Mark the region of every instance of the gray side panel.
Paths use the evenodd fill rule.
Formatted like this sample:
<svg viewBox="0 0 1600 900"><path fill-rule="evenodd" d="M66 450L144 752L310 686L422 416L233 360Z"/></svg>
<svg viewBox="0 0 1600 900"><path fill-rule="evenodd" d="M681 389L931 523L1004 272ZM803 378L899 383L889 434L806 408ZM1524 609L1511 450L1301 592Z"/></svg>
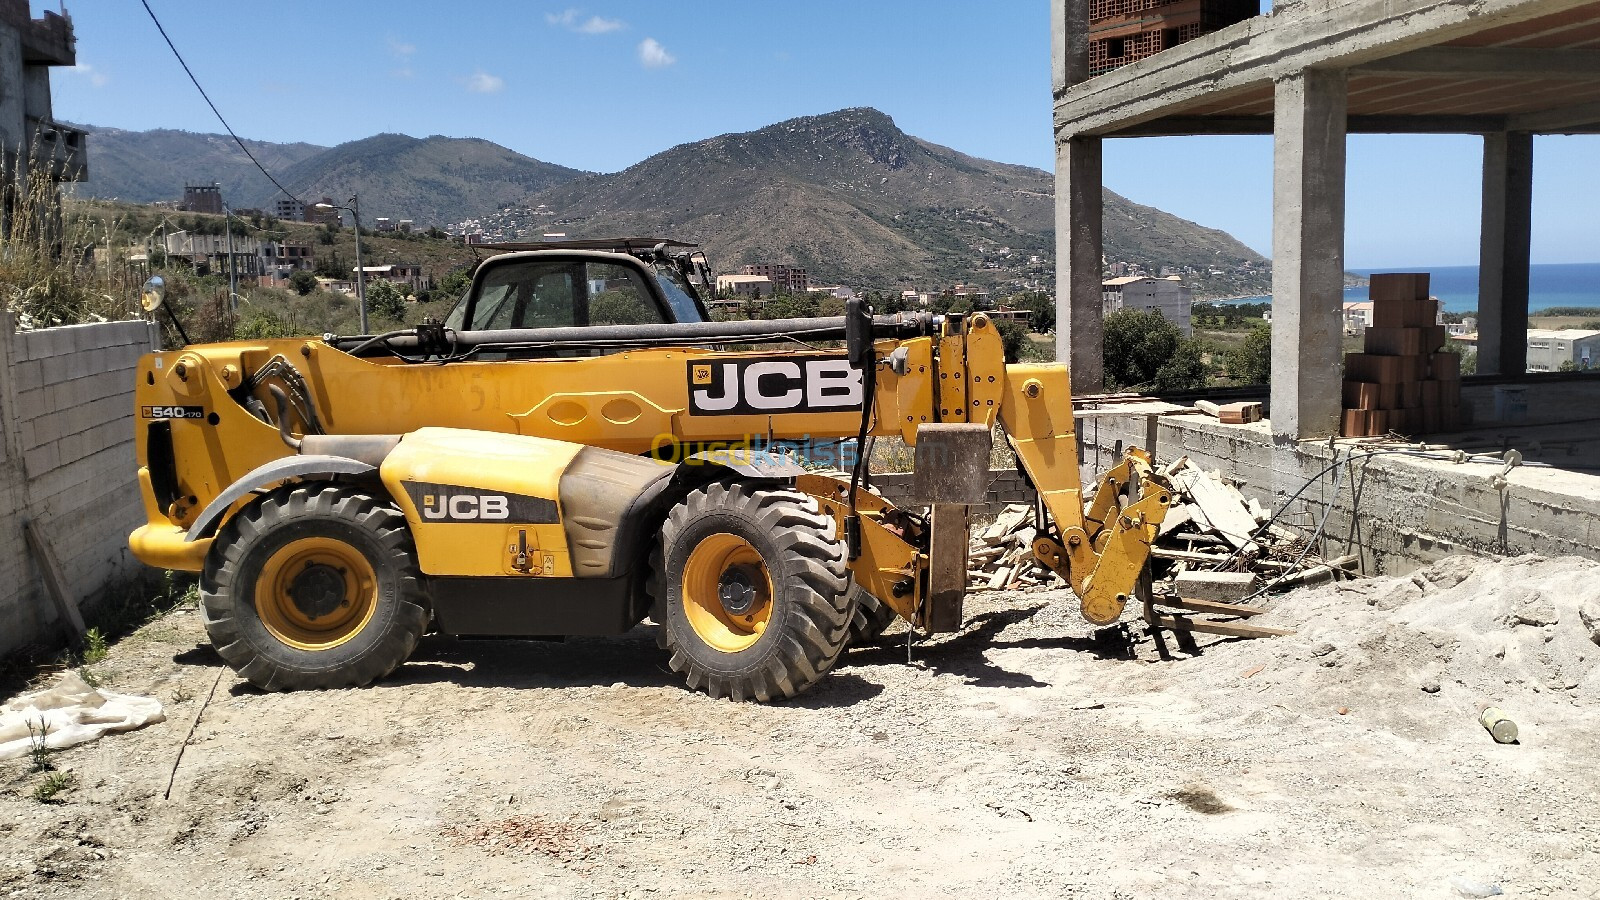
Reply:
<svg viewBox="0 0 1600 900"><path fill-rule="evenodd" d="M192 542L212 535L225 512L235 503L255 490L296 477L339 475L363 475L377 472L376 466L356 460L332 456L290 456L271 461L251 471L230 486L209 503L186 534L186 542Z"/></svg>
<svg viewBox="0 0 1600 900"><path fill-rule="evenodd" d="M611 577L623 574L634 564L632 548L653 499L669 485L676 467L657 460L587 446L578 453L560 478L559 489L562 517L570 550L574 576L581 578Z"/></svg>

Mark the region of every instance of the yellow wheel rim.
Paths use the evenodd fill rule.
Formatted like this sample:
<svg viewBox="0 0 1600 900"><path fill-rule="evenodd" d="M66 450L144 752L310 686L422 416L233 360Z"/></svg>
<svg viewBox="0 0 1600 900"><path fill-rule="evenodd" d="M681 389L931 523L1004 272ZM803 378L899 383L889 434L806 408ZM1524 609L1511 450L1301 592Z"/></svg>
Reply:
<svg viewBox="0 0 1600 900"><path fill-rule="evenodd" d="M264 564L256 582L255 597L256 610L267 631L284 644L303 650L325 650L340 646L358 635L371 621L377 606L377 576L371 564L360 551L335 538L314 537L295 540L276 551Z"/></svg>
<svg viewBox="0 0 1600 900"><path fill-rule="evenodd" d="M733 534L719 533L705 537L691 552L684 566L682 589L683 608L689 624L705 643L720 651L739 652L755 644L767 628L772 616L773 587L771 577L758 551L746 540Z"/></svg>

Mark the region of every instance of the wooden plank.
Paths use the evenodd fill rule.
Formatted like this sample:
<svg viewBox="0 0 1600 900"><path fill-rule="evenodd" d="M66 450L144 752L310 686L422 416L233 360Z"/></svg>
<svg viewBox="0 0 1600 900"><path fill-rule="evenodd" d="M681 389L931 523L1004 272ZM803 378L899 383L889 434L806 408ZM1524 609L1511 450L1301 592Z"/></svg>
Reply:
<svg viewBox="0 0 1600 900"><path fill-rule="evenodd" d="M1207 633L1234 637L1251 638L1294 635L1296 631L1235 623L1224 623L1193 619L1184 615L1165 615L1155 612L1151 624L1168 630Z"/></svg>
<svg viewBox="0 0 1600 900"><path fill-rule="evenodd" d="M67 636L72 648L77 649L82 647L86 626L76 603L69 591L59 563L39 524L31 519L23 522L26 542L40 564L46 587L68 632Z"/></svg>
<svg viewBox="0 0 1600 900"><path fill-rule="evenodd" d="M1199 612L1245 617L1265 614L1267 610L1240 604L1228 603L1179 597L1165 597L1157 601L1158 605L1172 606Z"/></svg>

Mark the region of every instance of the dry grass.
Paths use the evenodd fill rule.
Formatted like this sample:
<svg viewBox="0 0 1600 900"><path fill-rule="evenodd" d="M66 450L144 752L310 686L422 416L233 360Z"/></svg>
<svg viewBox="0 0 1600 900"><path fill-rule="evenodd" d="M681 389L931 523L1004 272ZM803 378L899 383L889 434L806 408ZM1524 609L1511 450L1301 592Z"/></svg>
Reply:
<svg viewBox="0 0 1600 900"><path fill-rule="evenodd" d="M144 273L134 271L122 262L105 259L116 250L110 237L115 230L82 214L65 215L59 190L47 171L20 167L4 175L4 199L11 210L0 236L0 302L17 316L18 327L31 328L128 319L139 314L135 299Z"/></svg>

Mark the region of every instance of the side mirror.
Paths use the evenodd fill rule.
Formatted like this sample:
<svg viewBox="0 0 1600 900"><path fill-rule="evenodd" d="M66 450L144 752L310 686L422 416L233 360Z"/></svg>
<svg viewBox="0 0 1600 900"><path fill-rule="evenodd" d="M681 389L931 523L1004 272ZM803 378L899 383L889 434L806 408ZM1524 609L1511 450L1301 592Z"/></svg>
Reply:
<svg viewBox="0 0 1600 900"><path fill-rule="evenodd" d="M141 307L147 312L152 313L163 304L165 291L164 279L157 275L149 278L143 286L140 296Z"/></svg>

